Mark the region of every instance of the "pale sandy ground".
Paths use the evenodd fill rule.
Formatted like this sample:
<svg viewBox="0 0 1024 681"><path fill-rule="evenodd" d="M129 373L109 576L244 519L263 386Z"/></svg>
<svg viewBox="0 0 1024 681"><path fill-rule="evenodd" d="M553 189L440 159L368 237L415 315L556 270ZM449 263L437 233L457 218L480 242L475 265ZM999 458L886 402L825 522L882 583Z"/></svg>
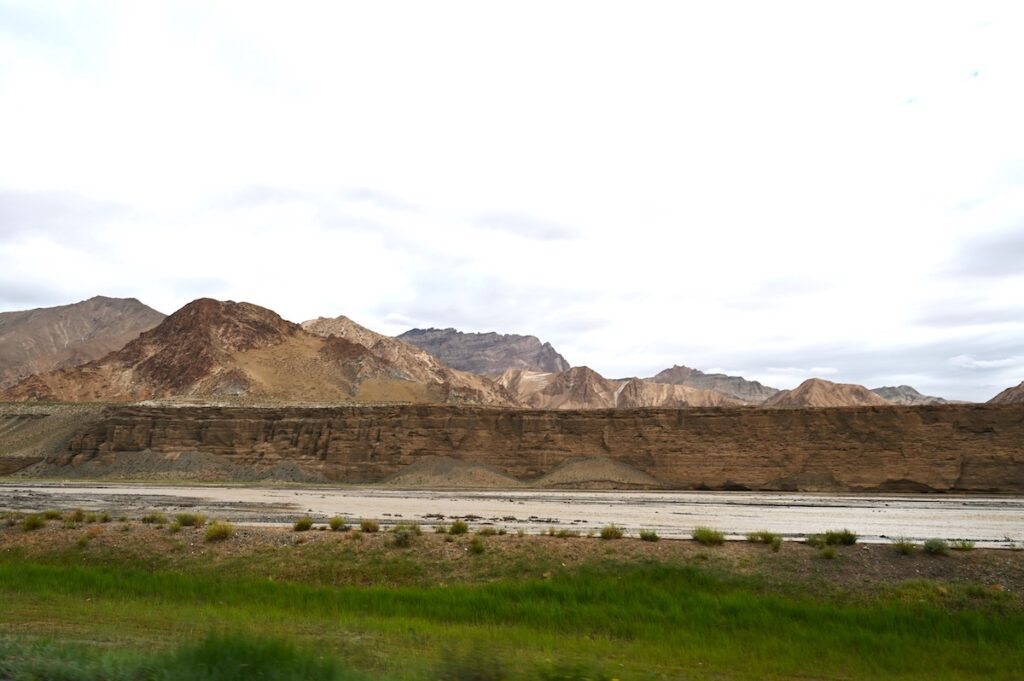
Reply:
<svg viewBox="0 0 1024 681"><path fill-rule="evenodd" d="M320 521L339 514L349 519L374 518L387 522L416 522L431 526L441 513L448 522L455 517L479 516L473 523L539 532L550 526L575 528L584 533L614 522L632 533L647 527L666 537L687 537L694 526L709 525L737 538L750 531L767 529L793 539L829 529L849 528L868 542L899 536L920 540L932 537L973 539L981 546L1004 546L1024 543L1024 498L939 495L897 496L788 493L644 492L613 492L532 490L440 491L323 487L290 488L45 482L41 483L0 483L0 511L40 511L48 508L106 510L117 516L160 510L170 514L186 509L242 523L286 523L305 513Z"/></svg>

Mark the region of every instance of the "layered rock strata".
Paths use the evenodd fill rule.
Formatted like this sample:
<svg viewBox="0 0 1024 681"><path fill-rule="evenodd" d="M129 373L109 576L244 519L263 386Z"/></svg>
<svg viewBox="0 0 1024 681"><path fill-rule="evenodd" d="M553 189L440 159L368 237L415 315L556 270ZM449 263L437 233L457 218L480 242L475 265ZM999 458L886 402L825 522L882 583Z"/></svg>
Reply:
<svg viewBox="0 0 1024 681"><path fill-rule="evenodd" d="M441 457L488 469L528 484L569 463L573 463L574 480L585 486L587 460L600 461L605 472L611 464L629 467L635 480L652 480L666 489L913 492L924 491L1024 493L1024 412L1018 407L970 405L773 410L744 408L652 409L553 412L480 407L411 405L407 406L306 409L111 407L72 437L65 451L47 458L50 471L86 464L98 472L135 453L162 454L170 460L185 453L212 455L257 472L288 464L322 479L350 483L375 483L394 477L427 457Z"/></svg>

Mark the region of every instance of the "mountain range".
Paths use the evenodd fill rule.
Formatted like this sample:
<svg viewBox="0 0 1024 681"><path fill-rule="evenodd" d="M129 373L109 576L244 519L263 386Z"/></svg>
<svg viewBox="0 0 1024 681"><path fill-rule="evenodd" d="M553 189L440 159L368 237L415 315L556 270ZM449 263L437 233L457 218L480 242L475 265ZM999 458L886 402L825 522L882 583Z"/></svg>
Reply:
<svg viewBox="0 0 1024 681"><path fill-rule="evenodd" d="M812 378L792 390L779 390L743 378L676 365L647 378L608 379L589 367L572 367L553 347L534 336L491 333L465 333L452 329L413 329L393 338L368 330L344 316L316 318L297 325L256 304L197 299L167 317L136 300L97 297L72 305L0 314L0 401L128 402L158 400L256 404L307 403L460 403L543 409L591 409L750 406L785 408L945 404L945 399L923 395L908 385L873 389ZM1024 404L1024 383L999 394L991 402L998 404Z"/></svg>

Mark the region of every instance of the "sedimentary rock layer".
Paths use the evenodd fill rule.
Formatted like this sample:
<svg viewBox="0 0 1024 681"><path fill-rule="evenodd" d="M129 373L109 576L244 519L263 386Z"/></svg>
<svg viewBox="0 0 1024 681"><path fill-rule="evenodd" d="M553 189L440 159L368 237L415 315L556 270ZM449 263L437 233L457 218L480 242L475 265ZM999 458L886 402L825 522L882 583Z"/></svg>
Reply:
<svg viewBox="0 0 1024 681"><path fill-rule="evenodd" d="M71 439L66 450L49 458L50 467L89 465L97 472L134 452L163 453L170 458L185 453L211 454L259 472L287 463L323 479L355 483L380 482L398 474L425 457L441 457L482 466L524 482L535 481L569 461L583 485L580 461L592 460L628 466L666 488L819 491L947 491L1024 492L1024 409L986 405L768 410L747 408L655 409L554 412L477 407L421 406L304 409L111 407Z"/></svg>

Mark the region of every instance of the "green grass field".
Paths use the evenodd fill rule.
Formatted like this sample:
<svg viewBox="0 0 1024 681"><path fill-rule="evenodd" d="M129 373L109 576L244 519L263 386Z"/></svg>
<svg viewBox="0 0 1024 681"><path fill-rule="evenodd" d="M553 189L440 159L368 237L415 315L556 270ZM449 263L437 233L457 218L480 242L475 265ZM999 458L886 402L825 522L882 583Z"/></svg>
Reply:
<svg viewBox="0 0 1024 681"><path fill-rule="evenodd" d="M327 586L218 573L135 569L123 564L76 564L66 559L47 561L10 551L0 554L0 679L322 679L360 678L383 679L637 679L660 678L729 679L1019 679L1024 668L1024 611L997 598L981 598L954 608L936 599L934 584L911 585L900 592L851 602L788 590L784 595L755 578L739 577L692 565L603 563L567 570L544 579L502 579L486 583L439 586ZM265 658L262 676L248 659Z"/></svg>

